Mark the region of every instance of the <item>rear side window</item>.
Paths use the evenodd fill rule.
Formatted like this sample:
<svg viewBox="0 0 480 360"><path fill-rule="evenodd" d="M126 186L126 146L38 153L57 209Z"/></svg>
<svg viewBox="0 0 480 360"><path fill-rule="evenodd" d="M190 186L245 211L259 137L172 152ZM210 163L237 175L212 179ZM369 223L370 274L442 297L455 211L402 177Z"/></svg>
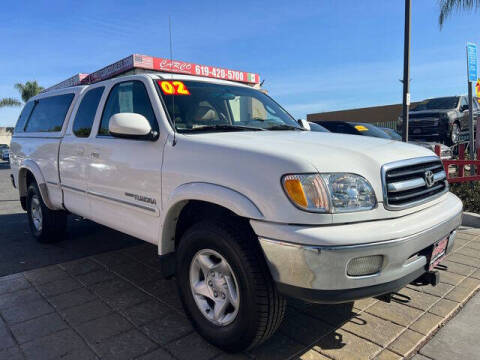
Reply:
<svg viewBox="0 0 480 360"><path fill-rule="evenodd" d="M14 132L17 133L23 132L25 127L25 124L31 113L34 106L34 101L29 101L24 107L20 115L16 125L15 128Z"/></svg>
<svg viewBox="0 0 480 360"><path fill-rule="evenodd" d="M78 137L87 137L90 135L97 108L103 93L105 87L99 87L88 91L83 97L77 112L75 118L73 126L73 133Z"/></svg>
<svg viewBox="0 0 480 360"><path fill-rule="evenodd" d="M35 105L25 128L25 132L56 132L61 131L65 118L74 96L74 94L66 94L40 99L34 101Z"/></svg>
<svg viewBox="0 0 480 360"><path fill-rule="evenodd" d="M158 131L158 126L148 94L143 83L139 81L130 81L117 84L111 90L104 108L98 135L109 135L109 120L114 114L121 113L137 113L143 115L149 121L151 126L154 131Z"/></svg>

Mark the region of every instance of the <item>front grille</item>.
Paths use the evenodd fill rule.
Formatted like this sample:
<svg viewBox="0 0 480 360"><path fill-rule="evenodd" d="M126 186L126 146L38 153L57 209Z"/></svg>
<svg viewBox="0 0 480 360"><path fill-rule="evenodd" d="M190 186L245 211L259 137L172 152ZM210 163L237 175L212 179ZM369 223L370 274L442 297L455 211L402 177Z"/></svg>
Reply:
<svg viewBox="0 0 480 360"><path fill-rule="evenodd" d="M382 167L382 178L384 190L384 206L388 209L397 210L417 205L431 200L447 191L448 191L448 184L443 166L440 160L435 157L424 157L387 164Z"/></svg>
<svg viewBox="0 0 480 360"><path fill-rule="evenodd" d="M409 124L409 128L410 128L416 127L414 128L422 127L420 128L434 127L438 126L438 121L434 119L421 119L423 120L414 121L410 121Z"/></svg>
<svg viewBox="0 0 480 360"><path fill-rule="evenodd" d="M410 119L427 118L437 118L441 116L441 114L437 113L418 113L413 112L409 113L409 117Z"/></svg>

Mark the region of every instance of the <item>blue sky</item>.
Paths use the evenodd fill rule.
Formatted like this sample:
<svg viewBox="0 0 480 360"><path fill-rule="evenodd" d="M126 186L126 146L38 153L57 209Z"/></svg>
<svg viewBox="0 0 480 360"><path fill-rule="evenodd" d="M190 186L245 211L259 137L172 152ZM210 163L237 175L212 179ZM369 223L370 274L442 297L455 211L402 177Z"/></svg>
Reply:
<svg viewBox="0 0 480 360"><path fill-rule="evenodd" d="M104 1L10 1L0 14L0 32L3 38L0 53L0 97L18 97L13 83L34 80L47 87L79 72L91 72L132 53L169 57L168 16L172 16L174 59L259 73L271 95L296 117L304 117L309 113L401 102L403 59L403 0L248 1L136 1L126 0ZM412 1L411 100L443 95L466 93L465 42L470 41L480 43L478 28L479 13L457 14L448 19L441 32L437 23L439 9L437 0ZM1 108L0 113L0 126L13 126L21 108Z"/></svg>

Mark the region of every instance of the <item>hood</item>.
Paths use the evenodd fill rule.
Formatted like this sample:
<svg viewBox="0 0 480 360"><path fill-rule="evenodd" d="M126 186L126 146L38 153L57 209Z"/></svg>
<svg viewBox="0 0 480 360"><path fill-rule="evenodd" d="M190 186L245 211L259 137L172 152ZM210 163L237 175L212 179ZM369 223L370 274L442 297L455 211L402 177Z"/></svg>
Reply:
<svg viewBox="0 0 480 360"><path fill-rule="evenodd" d="M308 162L321 172L328 171L343 171L347 169L361 169L367 163L374 164L378 167L386 163L423 156L430 156L431 152L422 147L404 143L399 141L358 135L350 135L331 133L325 133L305 131L259 131L252 132L216 133L189 135L203 141L212 142L219 146L258 152L301 162Z"/></svg>
<svg viewBox="0 0 480 360"><path fill-rule="evenodd" d="M213 133L204 134L188 135L192 140L208 143L217 148L218 154L237 154L236 158L242 157L250 160L245 164L251 168L265 168L267 162L277 164L282 174L298 172L348 172L361 175L368 179L380 192L381 186L380 171L382 165L401 160L434 155L431 151L423 147L388 139L383 139L365 136L303 131L257 131L253 132ZM217 161L222 161L220 155ZM242 162L239 162L237 166L241 166Z"/></svg>
<svg viewBox="0 0 480 360"><path fill-rule="evenodd" d="M178 185L195 182L211 183L232 189L252 200L267 220L286 223L313 224L322 224L331 223L337 216L339 222L357 221L405 215L419 209L411 208L397 212L386 211L383 206L379 206L372 212L360 212L355 214L354 221L351 214L322 215L301 211L292 205L285 195L281 183L282 175L298 173L314 173L343 172L361 175L369 181L375 192L378 204L383 202L383 193L381 177L381 168L384 164L401 160L435 155L425 148L392 140L356 135L350 135L304 131L246 131L217 133L178 134L175 147L166 147L165 162L163 168L163 176L169 180L162 183L166 193L173 192Z"/></svg>

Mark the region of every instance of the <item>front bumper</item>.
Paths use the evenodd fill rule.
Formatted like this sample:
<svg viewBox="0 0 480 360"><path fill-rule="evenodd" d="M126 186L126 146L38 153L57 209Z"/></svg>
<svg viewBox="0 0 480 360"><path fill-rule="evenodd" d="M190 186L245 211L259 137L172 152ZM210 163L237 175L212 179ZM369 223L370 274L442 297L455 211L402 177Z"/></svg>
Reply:
<svg viewBox="0 0 480 360"><path fill-rule="evenodd" d="M436 241L449 236L448 252L452 249L456 228L461 224L462 214L462 205L459 199L449 192L444 200L434 206L400 218L360 223L310 227L276 224L267 224L255 221L251 221L253 227L258 236L272 275L280 292L309 301L325 303L348 302L356 299L380 295L398 290L426 272L429 252ZM380 255L384 256L381 270L375 274L363 276L348 276L347 265L352 259L372 255Z"/></svg>

